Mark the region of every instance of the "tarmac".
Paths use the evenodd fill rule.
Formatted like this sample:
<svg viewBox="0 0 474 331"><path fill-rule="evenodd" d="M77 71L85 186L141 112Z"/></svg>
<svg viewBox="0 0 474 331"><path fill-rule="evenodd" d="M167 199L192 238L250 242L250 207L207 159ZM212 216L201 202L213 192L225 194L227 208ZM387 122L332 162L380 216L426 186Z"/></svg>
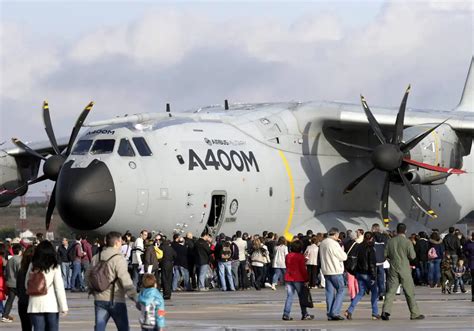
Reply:
<svg viewBox="0 0 474 331"><path fill-rule="evenodd" d="M403 293L396 298L390 321L371 321L370 299L367 295L358 305L353 315L353 320L335 321L326 321L324 289L312 289L312 295L316 306L308 311L316 316L313 321L301 321L297 296L291 314L293 321L282 321L281 317L286 294L284 288L280 286L276 292L266 288L260 291L251 290L232 292L225 292L214 290L207 292L175 292L170 301L166 301L166 330L310 330L393 330L402 331L416 329L451 330L474 330L474 304L471 300L471 293L443 295L439 288L432 289L425 287L416 287L416 298L421 311L426 316L425 320L411 322ZM83 293L67 293L69 309L69 314L65 317L60 317L60 330L94 330L94 313L93 298ZM128 310L131 330L140 330L138 321L139 313L132 302L128 300ZM12 315L16 318L13 323L0 323L0 330L20 330L21 328L16 312L16 303ZM116 330L114 322L110 319L107 330ZM343 311L349 306L349 299L346 293ZM382 301L378 307L381 311Z"/></svg>

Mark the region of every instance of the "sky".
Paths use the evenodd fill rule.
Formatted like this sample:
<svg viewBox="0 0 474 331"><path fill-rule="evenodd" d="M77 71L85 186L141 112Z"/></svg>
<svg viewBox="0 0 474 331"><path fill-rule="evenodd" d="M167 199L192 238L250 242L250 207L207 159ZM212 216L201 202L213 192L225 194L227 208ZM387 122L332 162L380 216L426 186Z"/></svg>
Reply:
<svg viewBox="0 0 474 331"><path fill-rule="evenodd" d="M164 111L166 103L171 103L173 112L218 103L228 98L232 102L335 100L359 103L359 95L363 92L370 105L398 106L407 85L412 84L408 108L453 109L459 101L473 50L473 1L465 1L238 1L0 1L0 143L9 144L11 137L18 137L25 141L46 140L40 111L43 100L49 100L56 136L68 136L76 117L91 99L96 103L88 121L99 120L126 114Z"/></svg>

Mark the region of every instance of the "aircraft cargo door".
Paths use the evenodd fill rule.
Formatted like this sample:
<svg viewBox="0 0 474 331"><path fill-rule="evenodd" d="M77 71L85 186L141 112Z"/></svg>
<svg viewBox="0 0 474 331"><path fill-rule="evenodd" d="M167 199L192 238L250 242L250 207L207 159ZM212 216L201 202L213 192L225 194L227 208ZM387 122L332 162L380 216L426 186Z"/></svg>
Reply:
<svg viewBox="0 0 474 331"><path fill-rule="evenodd" d="M209 211L209 217L206 225L205 232L206 232L213 237L218 234L220 228L221 228L224 218L225 213L226 197L226 192L222 191L216 191L212 193L210 210Z"/></svg>

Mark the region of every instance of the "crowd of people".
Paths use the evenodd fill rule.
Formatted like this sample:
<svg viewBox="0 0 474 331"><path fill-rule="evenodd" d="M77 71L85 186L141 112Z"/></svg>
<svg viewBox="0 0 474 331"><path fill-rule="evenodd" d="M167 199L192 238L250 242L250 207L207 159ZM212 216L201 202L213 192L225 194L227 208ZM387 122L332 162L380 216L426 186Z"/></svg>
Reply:
<svg viewBox="0 0 474 331"><path fill-rule="evenodd" d="M68 314L66 291L91 293L94 298L95 330L104 330L111 316L119 330L129 330L126 297L134 301L141 314L140 322L144 330L159 330L164 328L165 318L164 302L171 299L173 293L183 291L196 291L205 292L210 290L235 291L285 288L287 294L282 317L286 321L292 320L291 307L295 295L299 297L303 321L315 318L307 310L312 307L309 289L324 288L326 297L327 317L329 321L351 320L358 302L369 292L372 307L370 319L389 320L394 297L402 291L406 297L411 319L424 319L416 303L414 292L415 285L439 288L444 294L467 293L465 282L471 282L474 268L474 234L467 240L458 229L450 228L444 238L436 229L429 234L422 232L407 237L405 224L399 224L395 232L387 231L375 223L369 232L361 229L343 232L333 227L326 233L314 233L309 229L306 234L299 234L289 240L272 232L252 235L238 231L230 237L222 233L213 238L205 232L197 239L192 233L176 234L169 238L163 233L143 230L135 237L130 233L109 232L104 239L90 243L85 235L78 235L71 241L65 238L57 246L38 235L36 242L31 243L15 239L0 243L0 311L4 323L12 322L11 309L18 296L18 312L23 330L58 330L59 314ZM347 310L341 311L346 289L352 302ZM383 301L382 312L378 309L379 301Z"/></svg>

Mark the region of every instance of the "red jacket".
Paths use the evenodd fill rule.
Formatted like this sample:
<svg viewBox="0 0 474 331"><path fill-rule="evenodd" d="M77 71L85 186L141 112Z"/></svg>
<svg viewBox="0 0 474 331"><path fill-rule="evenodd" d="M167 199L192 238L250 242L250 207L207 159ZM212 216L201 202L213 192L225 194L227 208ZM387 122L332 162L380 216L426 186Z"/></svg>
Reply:
<svg viewBox="0 0 474 331"><path fill-rule="evenodd" d="M308 276L305 259L304 255L301 253L294 253L292 252L287 255L285 260L286 266L285 281L290 282L308 282Z"/></svg>

